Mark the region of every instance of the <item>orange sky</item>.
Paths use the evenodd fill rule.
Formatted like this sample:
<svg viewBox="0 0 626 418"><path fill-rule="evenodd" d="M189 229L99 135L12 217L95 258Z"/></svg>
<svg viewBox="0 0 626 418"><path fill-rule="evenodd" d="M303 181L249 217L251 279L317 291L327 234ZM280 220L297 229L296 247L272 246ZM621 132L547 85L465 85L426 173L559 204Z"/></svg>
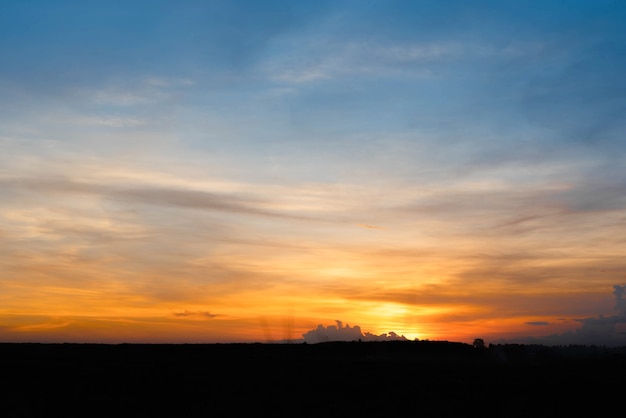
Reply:
<svg viewBox="0 0 626 418"><path fill-rule="evenodd" d="M172 177L169 183L151 181L154 173L116 173L116 167L103 168L71 175L81 182L61 178L4 182L2 187L13 192L13 201L3 205L3 290L0 296L3 340L192 342L197 341L266 341L270 339L297 338L319 324L330 325L337 319L377 334L393 331L409 338L470 341L478 337L494 339L530 335L558 333L578 326L573 319L613 313L612 272L620 268L621 258L611 239L593 240L599 229L592 226L606 221L543 209L546 213L527 222L535 225L519 235L520 225L506 226L509 214L476 207L475 222L466 222L473 209L465 209L463 220L456 217L457 209L444 206L438 211L404 207L424 193L409 194L401 188L386 190L384 205L359 187L324 187L316 185L263 189L263 201L255 196L256 185L238 184L215 186ZM468 185L462 191L467 201L484 199L485 192ZM559 246L543 246L548 237ZM587 230L572 225L589 222ZM548 322L542 326L530 326L528 322ZM368 229L363 223L379 226Z"/></svg>
<svg viewBox="0 0 626 418"><path fill-rule="evenodd" d="M607 2L580 2L541 11L524 3L506 2L475 10L460 0L441 7L435 2L224 2L136 2L121 9L108 2L85 9L70 1L4 5L0 20L0 156L0 341L115 342L229 342L298 339L319 325L333 326L337 320L376 335L393 332L411 339L607 342L622 341L626 312L620 286L626 283L626 154L624 110L624 6Z"/></svg>

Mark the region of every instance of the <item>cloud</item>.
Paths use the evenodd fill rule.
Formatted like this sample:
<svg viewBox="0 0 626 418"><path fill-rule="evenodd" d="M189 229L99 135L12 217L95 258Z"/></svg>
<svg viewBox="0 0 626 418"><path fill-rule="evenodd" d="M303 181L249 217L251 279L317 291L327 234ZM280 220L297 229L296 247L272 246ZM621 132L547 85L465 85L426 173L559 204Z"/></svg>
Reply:
<svg viewBox="0 0 626 418"><path fill-rule="evenodd" d="M157 77L149 77L145 79L145 83L152 86L159 87L176 87L181 86L185 87L192 86L196 83L193 80L185 78L179 78Z"/></svg>
<svg viewBox="0 0 626 418"><path fill-rule="evenodd" d="M529 322L525 322L525 324L533 326L545 326L549 325L549 322L543 321L533 321Z"/></svg>
<svg viewBox="0 0 626 418"><path fill-rule="evenodd" d="M596 317L591 317L579 319L574 319L574 321L583 324L580 328L559 334L541 337L526 337L523 342L544 344L549 345L565 345L570 344L589 345L621 346L626 344L626 336L616 328L621 325L626 325L626 285L614 285L614 294L616 302L615 308L619 314L612 316L606 316L600 315ZM540 322L526 323L532 325L542 324Z"/></svg>
<svg viewBox="0 0 626 418"><path fill-rule="evenodd" d="M0 179L0 186L6 190L10 189L48 194L53 193L63 193L96 195L119 201L140 203L158 206L219 211L233 213L303 220L315 220L315 218L301 216L263 209L268 202L256 199L239 197L232 194L216 193L207 191L146 186L136 187L119 187L103 184L83 182L75 182L64 178L48 179L13 178L15 179Z"/></svg>
<svg viewBox="0 0 626 418"><path fill-rule="evenodd" d="M454 43L398 44L384 44L368 42L339 42L321 43L299 39L299 43L305 45L300 55L292 55L266 64L266 71L276 81L293 84L302 84L344 77L359 75L375 76L379 75L430 76L430 72L426 65L457 58L463 54L467 54L471 46Z"/></svg>
<svg viewBox="0 0 626 418"><path fill-rule="evenodd" d="M106 90L102 90L91 93L91 99L95 104L102 105L109 105L126 107L131 106L150 103L153 100L149 98L136 93L133 93L126 91Z"/></svg>
<svg viewBox="0 0 626 418"><path fill-rule="evenodd" d="M303 335L306 343L317 343L335 341L378 341L401 340L406 340L405 336L396 334L395 332L385 333L377 335L367 332L363 333L358 325L351 327L348 323L344 328L342 321L336 320L336 325L329 325L327 328L320 324L314 329L307 332Z"/></svg>
<svg viewBox="0 0 626 418"><path fill-rule="evenodd" d="M188 317L192 316L197 317L203 317L212 319L221 315L218 314L214 314L208 311L190 311L186 310L182 312L174 312L173 315L177 317Z"/></svg>
<svg viewBox="0 0 626 418"><path fill-rule="evenodd" d="M624 297L626 294L626 286L615 285L613 294L615 295L616 300L616 304L615 308L619 311L621 317L626 319L626 298Z"/></svg>
<svg viewBox="0 0 626 418"><path fill-rule="evenodd" d="M95 126L110 128L132 128L145 125L146 121L138 118L117 116L113 115L104 115L100 116L85 116L66 121L70 123L75 123L80 125Z"/></svg>

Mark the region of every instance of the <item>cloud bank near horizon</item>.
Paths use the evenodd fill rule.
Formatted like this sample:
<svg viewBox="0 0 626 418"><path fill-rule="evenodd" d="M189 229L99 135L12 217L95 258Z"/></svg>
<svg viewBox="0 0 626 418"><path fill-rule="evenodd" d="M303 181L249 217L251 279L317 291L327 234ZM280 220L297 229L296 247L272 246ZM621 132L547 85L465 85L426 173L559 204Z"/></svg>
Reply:
<svg viewBox="0 0 626 418"><path fill-rule="evenodd" d="M591 345L614 346L626 346L626 285L613 285L613 294L615 298L615 304L614 308L617 312L617 315L606 316L602 314L592 317L573 319L568 321L583 324L580 328L569 330L563 333L537 337L533 336L515 340L508 341L505 339L499 341L504 343L509 342L515 342L530 343L548 345ZM548 325L549 322L537 321L528 325Z"/></svg>
<svg viewBox="0 0 626 418"><path fill-rule="evenodd" d="M336 319L336 325L330 325L326 327L320 324L314 329L302 334L306 343L317 343L343 341L349 342L354 341L405 341L408 339L403 335L399 335L394 332L385 333L378 335L367 332L362 332L361 327L357 325L351 327L349 324L343 325L342 321Z"/></svg>

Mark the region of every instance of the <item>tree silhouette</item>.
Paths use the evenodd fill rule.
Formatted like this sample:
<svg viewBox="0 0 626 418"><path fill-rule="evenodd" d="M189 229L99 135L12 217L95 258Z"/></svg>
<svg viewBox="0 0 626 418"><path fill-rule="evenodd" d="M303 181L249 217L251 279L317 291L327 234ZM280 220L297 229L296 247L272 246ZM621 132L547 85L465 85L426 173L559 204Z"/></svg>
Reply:
<svg viewBox="0 0 626 418"><path fill-rule="evenodd" d="M473 347L476 349L481 349L481 350L485 349L485 344L484 340L480 338L476 338L473 342Z"/></svg>

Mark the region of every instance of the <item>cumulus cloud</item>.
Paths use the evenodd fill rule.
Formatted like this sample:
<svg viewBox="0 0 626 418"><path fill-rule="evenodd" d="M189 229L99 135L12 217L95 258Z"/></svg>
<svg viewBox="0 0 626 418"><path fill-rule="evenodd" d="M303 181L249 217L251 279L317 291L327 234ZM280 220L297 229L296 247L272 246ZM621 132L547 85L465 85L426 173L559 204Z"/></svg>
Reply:
<svg viewBox="0 0 626 418"><path fill-rule="evenodd" d="M574 336L582 340L583 343L591 343L611 345L618 342L626 343L626 339L615 330L618 324L626 324L626 299L624 298L626 291L626 286L614 285L614 294L616 301L615 309L619 312L617 315L606 317L602 315L595 317L576 320L582 323L582 327L575 332Z"/></svg>
<svg viewBox="0 0 626 418"><path fill-rule="evenodd" d="M614 293L616 300L616 304L615 308L618 310L619 314L622 319L626 319L626 286L614 285Z"/></svg>
<svg viewBox="0 0 626 418"><path fill-rule="evenodd" d="M360 326L356 325L352 327L347 323L344 327L342 321L336 320L336 325L330 325L326 327L320 324L314 329L307 332L303 335L306 343L317 343L335 341L378 341L401 340L407 340L403 335L399 335L393 332L377 335L367 332L363 333Z"/></svg>

